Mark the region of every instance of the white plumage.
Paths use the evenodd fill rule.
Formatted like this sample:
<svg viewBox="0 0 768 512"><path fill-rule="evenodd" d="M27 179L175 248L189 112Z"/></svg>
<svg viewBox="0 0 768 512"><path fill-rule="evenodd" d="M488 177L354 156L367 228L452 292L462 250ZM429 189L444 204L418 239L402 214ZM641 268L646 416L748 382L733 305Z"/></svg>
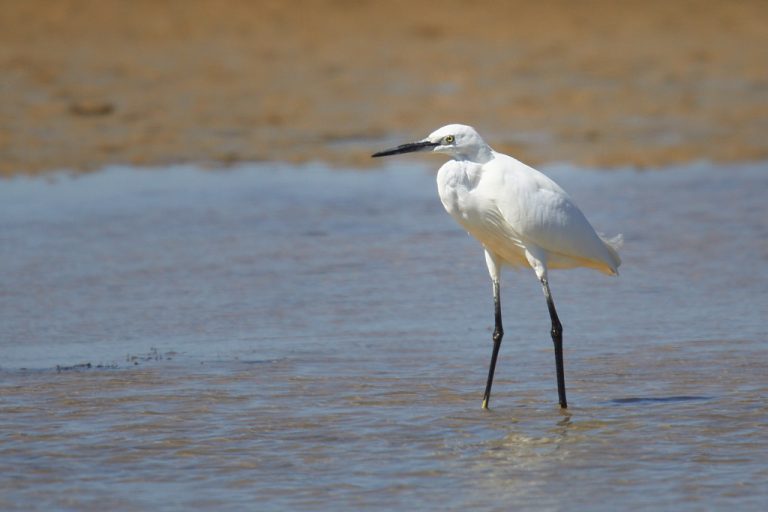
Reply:
<svg viewBox="0 0 768 512"><path fill-rule="evenodd" d="M616 250L622 239L607 240L598 235L583 214L564 190L544 174L507 155L493 151L470 126L453 124L441 128L430 135L428 140L437 142L450 135L455 138L455 144L436 146L434 151L449 154L454 158L441 167L437 176L438 192L445 209L500 262L510 266L535 265L530 261L538 259L547 268L590 267L607 274L616 274L621 261Z"/></svg>
<svg viewBox="0 0 768 512"><path fill-rule="evenodd" d="M427 150L445 154L453 158L440 168L437 177L438 192L443 205L450 215L483 245L488 268L494 287L495 316L494 349L482 407L487 407L498 351L503 334L500 305L500 270L503 265L515 267L530 266L542 284L552 321L552 336L555 348L560 405L567 408L562 361L562 328L557 315L548 285L548 269L586 267L611 275L617 275L621 261L617 251L621 244L621 236L607 239L597 233L567 193L546 175L505 154L499 153L490 148L471 126L452 124L438 129L423 140L374 154L373 157Z"/></svg>

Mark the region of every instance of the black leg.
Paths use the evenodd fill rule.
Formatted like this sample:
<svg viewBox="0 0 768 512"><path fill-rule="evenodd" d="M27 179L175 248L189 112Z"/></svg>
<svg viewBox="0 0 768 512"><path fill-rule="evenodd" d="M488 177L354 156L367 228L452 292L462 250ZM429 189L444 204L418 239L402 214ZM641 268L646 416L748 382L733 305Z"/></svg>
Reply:
<svg viewBox="0 0 768 512"><path fill-rule="evenodd" d="M488 375L487 382L482 404L482 408L487 409L490 397L491 390L496 364L501 343L503 336L503 331L501 314L500 293L500 288L499 281L495 280L493 284L494 306L495 326L493 334L493 350Z"/></svg>
<svg viewBox="0 0 768 512"><path fill-rule="evenodd" d="M551 334L554 345L559 403L562 408L567 408L567 404L564 377L563 353L562 340L562 326L559 320L546 278L541 280L552 324L551 329Z"/></svg>

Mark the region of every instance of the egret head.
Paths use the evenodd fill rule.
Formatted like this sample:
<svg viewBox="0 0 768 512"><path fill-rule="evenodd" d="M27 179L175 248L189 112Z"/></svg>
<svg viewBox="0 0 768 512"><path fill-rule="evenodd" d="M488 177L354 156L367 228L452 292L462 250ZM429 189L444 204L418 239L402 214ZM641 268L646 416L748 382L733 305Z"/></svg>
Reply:
<svg viewBox="0 0 768 512"><path fill-rule="evenodd" d="M468 160L483 163L491 157L491 149L478 134L475 129L467 125L451 124L440 128L421 141L401 145L395 148L375 153L373 157L387 156L396 154L420 151L429 151L446 154L457 160Z"/></svg>

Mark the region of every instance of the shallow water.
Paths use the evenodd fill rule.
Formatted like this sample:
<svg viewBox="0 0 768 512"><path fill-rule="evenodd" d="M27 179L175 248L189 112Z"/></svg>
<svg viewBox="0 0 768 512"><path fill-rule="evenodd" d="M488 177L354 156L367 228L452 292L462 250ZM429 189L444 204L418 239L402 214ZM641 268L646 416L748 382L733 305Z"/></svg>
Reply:
<svg viewBox="0 0 768 512"><path fill-rule="evenodd" d="M547 171L567 189L600 231L625 234L621 277L610 278L584 270L552 273L550 281L565 329L566 375L571 409L558 410L546 305L531 272L506 272L502 288L506 328L490 412L479 409L490 350L491 290L480 248L447 217L436 196L433 172L400 160L399 166L366 173L262 164L211 173L183 167L148 171L115 168L93 175L0 181L0 509L7 510L360 510L628 510L693 510L714 509L761 510L768 499L766 329L768 262L767 164L723 168L701 165L655 172L593 172L556 165Z"/></svg>

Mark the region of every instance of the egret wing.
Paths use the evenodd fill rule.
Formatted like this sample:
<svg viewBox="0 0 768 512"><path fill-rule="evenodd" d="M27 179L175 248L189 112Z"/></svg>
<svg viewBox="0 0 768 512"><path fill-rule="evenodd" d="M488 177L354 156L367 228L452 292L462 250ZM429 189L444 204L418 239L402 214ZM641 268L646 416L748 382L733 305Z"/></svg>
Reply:
<svg viewBox="0 0 768 512"><path fill-rule="evenodd" d="M507 223L525 245L532 245L546 252L551 267L589 266L614 274L620 262L616 250L602 239L567 193L552 180L542 173L508 156L509 160L499 158L499 164L503 166L501 189L496 205Z"/></svg>

